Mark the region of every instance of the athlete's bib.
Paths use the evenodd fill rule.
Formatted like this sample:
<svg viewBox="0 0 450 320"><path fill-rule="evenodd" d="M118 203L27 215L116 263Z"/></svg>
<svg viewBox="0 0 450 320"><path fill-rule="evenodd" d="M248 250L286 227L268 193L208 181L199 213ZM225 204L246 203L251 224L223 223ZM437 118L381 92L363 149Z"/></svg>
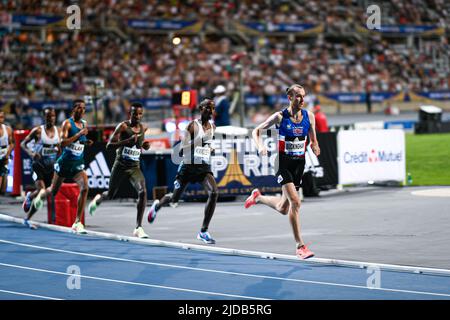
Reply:
<svg viewBox="0 0 450 320"><path fill-rule="evenodd" d="M300 141L296 139L293 141L285 141L285 154L295 156L301 156L305 154L306 144L306 140L304 140Z"/></svg>
<svg viewBox="0 0 450 320"><path fill-rule="evenodd" d="M6 147L4 148L0 148L0 160L5 158L6 157L8 148Z"/></svg>
<svg viewBox="0 0 450 320"><path fill-rule="evenodd" d="M131 147L133 148L128 147L124 147L122 151L122 157L124 160L135 161L140 161L141 149L136 147L136 146Z"/></svg>
<svg viewBox="0 0 450 320"><path fill-rule="evenodd" d="M43 149L42 147L41 155L44 157L55 157L57 154L57 148L55 147L51 148L45 147Z"/></svg>
<svg viewBox="0 0 450 320"><path fill-rule="evenodd" d="M211 154L211 150L210 147L203 147L197 146L194 151L194 158L199 159L208 163L209 163Z"/></svg>
<svg viewBox="0 0 450 320"><path fill-rule="evenodd" d="M83 144L77 143L79 142L75 142L70 144L66 147L66 150L72 154L73 156L77 156L78 157L82 155L83 154L85 145Z"/></svg>

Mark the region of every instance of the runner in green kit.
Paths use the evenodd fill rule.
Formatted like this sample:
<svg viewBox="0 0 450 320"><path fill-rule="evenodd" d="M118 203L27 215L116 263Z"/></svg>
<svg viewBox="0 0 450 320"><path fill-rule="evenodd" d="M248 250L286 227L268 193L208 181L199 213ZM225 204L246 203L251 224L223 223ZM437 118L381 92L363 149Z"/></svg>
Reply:
<svg viewBox="0 0 450 320"><path fill-rule="evenodd" d="M141 238L148 238L142 227L142 221L147 199L145 179L140 167L140 161L141 149L149 150L151 144L143 139L147 129L141 122L143 115L143 106L139 103L132 103L131 109L130 119L119 124L115 130L107 145L107 149L116 148L116 158L112 170L109 186L109 190L95 196L88 207L89 213L93 215L98 206L105 200L111 200L115 197L124 179L128 179L136 191L138 195L136 227L133 233L134 236Z"/></svg>

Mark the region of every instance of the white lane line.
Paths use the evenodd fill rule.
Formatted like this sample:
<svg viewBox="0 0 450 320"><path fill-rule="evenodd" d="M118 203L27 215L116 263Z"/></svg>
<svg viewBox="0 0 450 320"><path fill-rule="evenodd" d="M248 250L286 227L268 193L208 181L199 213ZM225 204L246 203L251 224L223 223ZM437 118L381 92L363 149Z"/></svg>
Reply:
<svg viewBox="0 0 450 320"><path fill-rule="evenodd" d="M244 250L219 247L215 246L213 247L180 242L173 242L151 239L142 239L127 236L89 230L88 235L84 236L90 239L97 238L120 241L149 246L156 246L174 248L185 250L192 250L211 253L258 258L267 259L275 259L283 261L289 261L307 265L330 265L338 267L364 268L377 267L385 271L417 273L422 274L428 274L442 276L450 276L450 269L444 269L430 268L422 267L386 264L367 262L320 258L312 258L301 261L295 255L291 255L272 253ZM46 229L61 232L73 234L71 228L43 223L33 222L37 226ZM22 225L24 220L3 214L0 214L0 221L13 222Z"/></svg>
<svg viewBox="0 0 450 320"><path fill-rule="evenodd" d="M44 299L49 300L62 300L64 299L50 297L38 295L31 294L19 292L5 290L1 290L0 288L0 292L17 295L32 297Z"/></svg>
<svg viewBox="0 0 450 320"><path fill-rule="evenodd" d="M414 291L398 289L382 288L371 288L371 287L337 283L317 281L297 279L286 278L271 276L242 273L209 269L191 267L159 263L136 260L113 257L65 250L52 248L33 245L4 240L0 239L0 243L5 243L20 246L44 250L76 255L92 257L110 260L148 265L197 271L214 273L248 277L292 282L325 285L341 287L345 287L372 290L376 290L392 292L407 293L427 295L450 297L450 294L435 293L431 292Z"/></svg>
<svg viewBox="0 0 450 320"><path fill-rule="evenodd" d="M270 300L270 299L258 297L246 296L214 292L197 290L188 289L175 287L163 286L151 284L136 282L130 282L128 281L97 277L82 275L77 275L69 273L55 271L24 266L10 264L0 263L0 266L27 270L46 273L54 274L73 277L75 276L77 277L108 282L139 286L148 287L178 291L203 294L207 295L211 295L236 298L244 299L261 300Z"/></svg>

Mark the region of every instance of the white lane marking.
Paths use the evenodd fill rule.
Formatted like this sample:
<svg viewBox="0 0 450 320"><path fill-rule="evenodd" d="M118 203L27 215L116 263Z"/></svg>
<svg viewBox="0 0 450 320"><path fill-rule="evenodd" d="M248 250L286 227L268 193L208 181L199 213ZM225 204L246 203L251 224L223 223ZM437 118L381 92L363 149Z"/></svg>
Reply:
<svg viewBox="0 0 450 320"><path fill-rule="evenodd" d="M206 291L188 289L175 287L163 286L158 285L120 280L105 278L83 275L76 275L64 272L61 272L24 266L10 264L0 263L0 266L27 270L39 272L48 273L72 277L77 276L81 278L117 283L131 285L164 289L170 290L179 291L209 295L221 296L228 297L244 299L261 300L270 300L270 299L258 297L246 296L221 293Z"/></svg>
<svg viewBox="0 0 450 320"><path fill-rule="evenodd" d="M366 268L373 267L378 267L383 270L397 272L404 272L445 276L450 276L450 269L442 269L413 266L396 265L357 261L353 261L321 258L311 258L307 260L300 261L295 255L291 255L253 251L202 245L180 242L172 242L153 239L142 239L127 236L89 230L87 237L92 238L98 238L119 241L123 241L136 244L174 248L219 254L227 254L237 256L241 256L268 259L275 259L283 261L293 261L300 264L310 265L330 265L338 267ZM66 233L73 233L71 228L43 223L33 222L38 226L45 229ZM13 222L22 225L24 220L7 215L0 214L0 221Z"/></svg>
<svg viewBox="0 0 450 320"><path fill-rule="evenodd" d="M433 189L419 190L411 192L412 195L418 196L437 197L450 197L450 188L437 188Z"/></svg>
<svg viewBox="0 0 450 320"><path fill-rule="evenodd" d="M440 296L450 297L450 294L446 294L427 292L385 288L368 288L367 286L363 286L317 281L297 279L285 278L280 277L259 275L253 274L224 271L217 270L182 266L135 260L99 255L85 253L52 248L32 245L9 241L0 239L0 243L6 243L26 247L70 254L84 256L92 257L116 261L136 263L140 264L157 266L198 271L231 275L264 279L278 280L283 281L314 284L344 287L363 289L372 290L376 290L392 292L407 293Z"/></svg>
<svg viewBox="0 0 450 320"><path fill-rule="evenodd" d="M50 297L46 296L37 295L25 293L12 291L5 290L1 290L0 288L0 292L11 294L24 296L33 297L50 300L62 300L64 299Z"/></svg>

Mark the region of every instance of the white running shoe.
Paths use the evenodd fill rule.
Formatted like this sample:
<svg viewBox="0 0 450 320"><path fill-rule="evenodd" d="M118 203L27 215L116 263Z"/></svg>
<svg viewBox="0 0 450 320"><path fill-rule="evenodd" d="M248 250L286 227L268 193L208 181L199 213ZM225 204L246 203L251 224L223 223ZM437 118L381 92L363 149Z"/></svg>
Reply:
<svg viewBox="0 0 450 320"><path fill-rule="evenodd" d="M204 243L209 244L215 244L216 242L211 236L209 233L210 232L199 232L197 236L197 239L204 242Z"/></svg>
<svg viewBox="0 0 450 320"><path fill-rule="evenodd" d="M35 207L37 211L40 210L43 206L43 202L42 198L44 195L46 191L45 189L41 189L39 193L37 195L33 200L32 205Z"/></svg>
<svg viewBox="0 0 450 320"><path fill-rule="evenodd" d="M101 197L100 193L99 195L98 193L94 198L89 204L88 207L88 211L91 216L94 216L96 210L98 206L97 202Z"/></svg>
<svg viewBox="0 0 450 320"><path fill-rule="evenodd" d="M170 202L169 205L173 208L177 208L179 204L180 203L176 202L174 203Z"/></svg>
<svg viewBox="0 0 450 320"><path fill-rule="evenodd" d="M72 229L75 233L80 234L85 234L87 233L85 229L83 224L81 222L77 222L72 225Z"/></svg>
<svg viewBox="0 0 450 320"><path fill-rule="evenodd" d="M32 223L29 219L24 219L23 224L29 228L33 230L36 230L37 228L37 226Z"/></svg>
<svg viewBox="0 0 450 320"><path fill-rule="evenodd" d="M139 238L142 239L149 238L149 236L147 235L142 227L139 227L135 229L133 233L134 236Z"/></svg>

